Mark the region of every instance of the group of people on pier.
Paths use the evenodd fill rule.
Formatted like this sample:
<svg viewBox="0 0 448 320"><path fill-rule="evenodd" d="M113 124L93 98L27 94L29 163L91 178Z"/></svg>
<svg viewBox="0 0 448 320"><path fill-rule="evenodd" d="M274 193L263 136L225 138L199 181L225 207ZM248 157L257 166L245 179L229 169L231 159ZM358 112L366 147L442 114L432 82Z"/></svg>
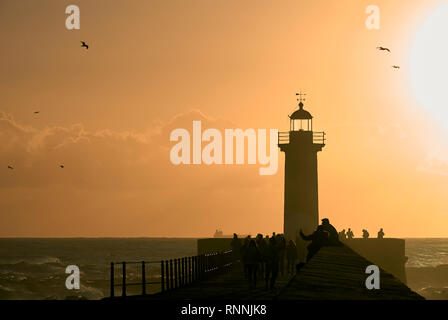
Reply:
<svg viewBox="0 0 448 320"><path fill-rule="evenodd" d="M352 239L354 238L354 234L352 230L349 227L346 233L345 229L344 229L340 232L339 233L339 239L343 240L346 239ZM383 228L380 228L380 229L377 234L377 238L379 239L383 239L385 235ZM365 229L362 230L363 235L363 239L365 239L369 238L370 235L369 232Z"/></svg>
<svg viewBox="0 0 448 320"><path fill-rule="evenodd" d="M249 289L256 288L258 278L258 274L264 275L266 289L274 290L276 281L279 274L283 276L285 272L285 259L286 261L286 272L293 274L295 270L296 261L298 256L296 245L292 240L287 243L283 235L273 233L271 237L258 234L255 239L248 236L242 241L235 233L231 243L234 260L240 260L243 265L245 277L249 280Z"/></svg>
<svg viewBox="0 0 448 320"><path fill-rule="evenodd" d="M285 259L286 261L286 273L292 276L303 264L296 264L298 257L298 249L295 242L292 239L287 242L283 234L277 234L273 233L272 236L258 234L254 239L249 235L242 241L235 233L231 244L234 261L241 260L244 270L244 274L249 283L249 290L256 287L259 274L264 275L266 289L274 290L276 281L279 273L283 277L285 270ZM336 229L330 224L329 219L323 218L322 222L312 234L306 235L300 230L299 234L301 239L312 242L307 246L307 255L306 260L309 261L319 250L322 246L338 246L342 245L341 240L347 239L353 239L354 235L350 228L345 233L345 229L338 233ZM378 238L384 238L384 233L382 227L378 233ZM369 238L368 230L363 230L363 238Z"/></svg>

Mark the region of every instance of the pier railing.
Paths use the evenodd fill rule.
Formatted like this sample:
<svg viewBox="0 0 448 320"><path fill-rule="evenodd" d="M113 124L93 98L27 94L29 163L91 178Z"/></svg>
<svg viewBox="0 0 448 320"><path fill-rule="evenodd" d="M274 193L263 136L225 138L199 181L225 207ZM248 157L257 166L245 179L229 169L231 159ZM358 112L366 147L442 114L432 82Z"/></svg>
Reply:
<svg viewBox="0 0 448 320"><path fill-rule="evenodd" d="M141 286L141 295L149 294L150 286L157 286L158 290L152 290L153 293L158 292L164 292L184 287L193 283L207 278L218 273L228 270L232 264L232 250L222 252L218 252L188 257L158 261L134 261L112 262L110 265L110 297L115 297L115 287L121 287L121 297L127 297L127 287ZM129 278L128 267L133 267L132 277L135 277L139 268L140 279L135 280L128 282ZM117 283L116 278L116 271L121 271L121 278ZM153 269L152 275L155 280L151 281L150 274Z"/></svg>

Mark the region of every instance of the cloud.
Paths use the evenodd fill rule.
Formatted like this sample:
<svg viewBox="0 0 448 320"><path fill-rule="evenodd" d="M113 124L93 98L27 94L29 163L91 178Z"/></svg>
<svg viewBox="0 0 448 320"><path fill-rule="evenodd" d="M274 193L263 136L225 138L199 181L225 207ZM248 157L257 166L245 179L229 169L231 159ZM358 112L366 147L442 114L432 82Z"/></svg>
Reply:
<svg viewBox="0 0 448 320"><path fill-rule="evenodd" d="M221 129L239 127L228 120L209 117L195 109L175 116L167 122L154 121L154 126L143 132L125 131L119 132L108 129L90 131L80 124L63 127L52 127L39 130L19 124L9 115L2 113L0 117L0 187L3 195L0 199L0 236L106 236L165 235L188 236L209 233L219 227L240 232L254 230L267 223L260 216L265 216L274 219L281 210L282 189L281 176L259 176L259 165L173 165L170 161L169 152L174 143L169 141L170 132L178 127L192 131L192 120L202 120L202 129L211 128ZM8 170L6 165L13 165L15 170ZM64 169L59 168L60 163L64 165Z"/></svg>
<svg viewBox="0 0 448 320"><path fill-rule="evenodd" d="M0 158L5 169L9 165L14 166L15 171L0 170L0 187L41 187L51 185L69 185L81 188L110 188L121 189L169 187L173 182L186 185L194 181L197 187L214 185L218 188L229 186L253 185L257 174L258 166L246 166L237 168L228 166L218 166L208 167L204 165L199 168L192 166L174 166L169 159L170 148L176 143L169 141L170 132L177 128L184 128L191 131L193 120L201 120L203 129L214 128L221 130L237 126L228 120L206 116L198 110L192 110L175 116L165 123L158 121L156 126L144 132L125 131L121 132L105 129L92 132L88 130L80 123L65 127L51 127L40 130L19 125L10 114L0 113ZM59 168L60 163L64 165L64 169ZM245 176L244 182L240 174Z"/></svg>
<svg viewBox="0 0 448 320"><path fill-rule="evenodd" d="M417 169L424 172L436 175L447 176L448 176L448 158L445 156L443 156L439 153L429 153L424 160L423 164L420 165Z"/></svg>

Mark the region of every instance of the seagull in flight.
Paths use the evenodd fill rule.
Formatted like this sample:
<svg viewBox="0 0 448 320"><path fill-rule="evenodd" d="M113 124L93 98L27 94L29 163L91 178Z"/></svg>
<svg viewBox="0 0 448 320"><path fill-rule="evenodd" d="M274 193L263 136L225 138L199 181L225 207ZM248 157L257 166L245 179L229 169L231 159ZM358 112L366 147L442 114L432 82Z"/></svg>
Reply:
<svg viewBox="0 0 448 320"><path fill-rule="evenodd" d="M389 48L378 46L380 47L377 47L378 50L383 51L388 51L390 54L390 49L387 49Z"/></svg>
<svg viewBox="0 0 448 320"><path fill-rule="evenodd" d="M8 169L13 170L14 168L12 166L8 165Z"/></svg>
<svg viewBox="0 0 448 320"><path fill-rule="evenodd" d="M64 168L64 165L61 165L58 167L63 168Z"/></svg>
<svg viewBox="0 0 448 320"><path fill-rule="evenodd" d="M88 47L89 46L85 43L87 42L82 41L79 41L82 43L81 47L85 47L87 51Z"/></svg>
<svg viewBox="0 0 448 320"><path fill-rule="evenodd" d="M400 67L401 66L393 65L392 68L399 69Z"/></svg>
<svg viewBox="0 0 448 320"><path fill-rule="evenodd" d="M39 114L41 112L39 111L35 111L34 114Z"/></svg>

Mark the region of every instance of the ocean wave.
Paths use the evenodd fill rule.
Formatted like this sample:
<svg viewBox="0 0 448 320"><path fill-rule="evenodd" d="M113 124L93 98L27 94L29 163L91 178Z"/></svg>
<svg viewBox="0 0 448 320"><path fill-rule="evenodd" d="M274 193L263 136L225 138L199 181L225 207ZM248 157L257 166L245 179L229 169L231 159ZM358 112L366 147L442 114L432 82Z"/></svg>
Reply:
<svg viewBox="0 0 448 320"><path fill-rule="evenodd" d="M17 259L13 259L8 261L0 260L0 265L14 265L26 263L27 264L33 265L54 264L62 264L62 262L59 258L55 257L35 257L33 258Z"/></svg>

